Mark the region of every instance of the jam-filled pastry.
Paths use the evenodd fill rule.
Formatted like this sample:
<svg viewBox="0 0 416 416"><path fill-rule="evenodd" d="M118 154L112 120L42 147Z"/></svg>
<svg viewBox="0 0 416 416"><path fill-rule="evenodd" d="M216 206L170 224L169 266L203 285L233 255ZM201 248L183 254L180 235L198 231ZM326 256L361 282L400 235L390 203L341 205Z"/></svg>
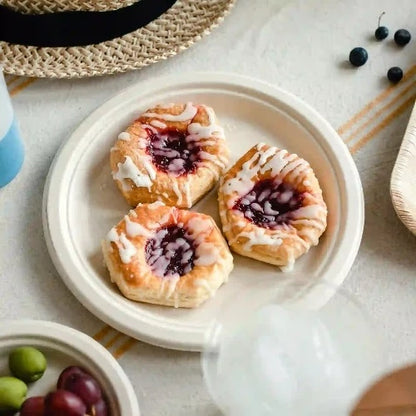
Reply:
<svg viewBox="0 0 416 416"><path fill-rule="evenodd" d="M218 288L226 281L233 267L233 258L225 240L213 219L207 215L167 206L159 201L151 204L140 204L110 231L102 244L103 254L113 282L117 285L124 296L132 300L176 307L196 307L215 294Z"/></svg>
<svg viewBox="0 0 416 416"><path fill-rule="evenodd" d="M275 265L281 266L282 270L290 270L298 257L308 251L310 247L317 244L327 225L327 208L322 196L322 191L313 171L307 162L295 154L291 154L286 151L260 143L252 148L243 156L236 163L222 178L219 193L219 209L224 232L233 251L242 255Z"/></svg>
<svg viewBox="0 0 416 416"><path fill-rule="evenodd" d="M125 132L120 133L111 153L110 160L113 177L127 202L134 207L139 203L150 203L159 200L168 205L184 208L189 208L209 191L215 184L227 166L229 153L222 128L218 125L214 111L209 106L188 103L178 104L160 105L148 110L130 125Z"/></svg>

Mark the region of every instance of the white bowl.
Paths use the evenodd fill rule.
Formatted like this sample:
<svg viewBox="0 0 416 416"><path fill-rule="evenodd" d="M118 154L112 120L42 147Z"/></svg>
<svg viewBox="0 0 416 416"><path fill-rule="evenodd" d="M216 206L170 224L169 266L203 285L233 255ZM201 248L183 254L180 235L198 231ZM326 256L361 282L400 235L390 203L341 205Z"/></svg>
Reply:
<svg viewBox="0 0 416 416"><path fill-rule="evenodd" d="M100 344L81 332L65 326L51 322L34 320L5 320L0 322L0 375L10 375L8 367L8 356L13 349L22 346L32 346L43 352L47 360L47 370L41 379L30 384L27 397L38 396L43 396L56 389L57 380L62 370L71 365L76 365L85 368L100 384L105 393L112 416L139 416L140 412L135 392L129 380L120 366L110 353Z"/></svg>

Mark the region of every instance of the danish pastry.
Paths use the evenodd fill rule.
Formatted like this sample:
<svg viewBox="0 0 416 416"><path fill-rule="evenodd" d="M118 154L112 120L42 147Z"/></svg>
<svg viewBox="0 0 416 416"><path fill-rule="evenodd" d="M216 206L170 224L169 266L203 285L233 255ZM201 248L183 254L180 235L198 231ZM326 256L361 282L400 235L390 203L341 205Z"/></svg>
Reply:
<svg viewBox="0 0 416 416"><path fill-rule="evenodd" d="M139 203L149 203L159 200L166 204L188 209L212 188L226 168L229 153L225 140L223 130L217 123L214 111L208 105L178 104L160 105L146 111L123 132L119 136L111 152L110 161L113 177L127 202L134 207Z"/></svg>
<svg viewBox="0 0 416 416"><path fill-rule="evenodd" d="M249 150L225 175L222 179L219 191L219 209L224 232L232 250L239 254L265 262L280 266L285 270L290 270L297 258L309 250L310 246L317 245L320 237L326 228L327 220L327 208L322 196L322 192L315 174L307 162L295 154L261 143Z"/></svg>
<svg viewBox="0 0 416 416"><path fill-rule="evenodd" d="M139 204L135 210L131 210L118 225L111 229L106 238L102 243L103 254L113 282L117 285L124 296L132 300L170 306L191 308L196 307L215 294L218 288L226 281L233 267L233 259L225 240L213 219L207 215L167 206L158 201L151 204Z"/></svg>

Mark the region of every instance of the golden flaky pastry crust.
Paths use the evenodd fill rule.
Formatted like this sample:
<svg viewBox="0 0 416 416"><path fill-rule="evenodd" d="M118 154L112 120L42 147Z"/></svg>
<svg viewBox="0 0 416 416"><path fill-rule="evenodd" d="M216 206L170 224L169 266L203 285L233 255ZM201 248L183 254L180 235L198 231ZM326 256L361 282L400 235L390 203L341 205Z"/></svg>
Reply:
<svg viewBox="0 0 416 416"><path fill-rule="evenodd" d="M229 153L222 128L218 125L214 111L208 106L189 103L162 105L149 109L130 125L125 132L121 132L111 152L110 161L112 173L118 187L129 204L134 207L139 203L150 203L156 201L161 201L168 205L184 208L189 208L207 193L215 184L227 166ZM163 169L155 163L155 156L159 161L164 158L163 162L167 168ZM181 142L171 139L180 137L182 145L179 150L177 145ZM192 168L186 174L188 165L192 163ZM192 149L189 154L187 149Z"/></svg>
<svg viewBox="0 0 416 416"><path fill-rule="evenodd" d="M322 196L322 192L315 174L307 162L296 155L261 143L248 151L222 178L219 193L219 209L224 232L232 250L239 254L288 269L292 267L295 260L309 250L310 246L317 245L320 237L326 228L327 220L327 208ZM252 220L254 215L266 216L274 225L269 227ZM263 195L261 185L272 182L274 191L266 191ZM278 209L287 208L292 202L294 207L280 217ZM251 208L247 211L236 209L237 205ZM277 201L281 201L283 205L278 205ZM257 183L258 190L253 189Z"/></svg>
<svg viewBox="0 0 416 416"><path fill-rule="evenodd" d="M213 219L206 215L163 205L160 201L150 204L139 204L135 210L131 210L109 233L107 237L101 244L106 264L110 272L111 280L117 285L124 296L132 300L162 305L191 308L196 307L215 294L218 288L226 281L233 267L233 259L225 240ZM148 244L153 244L157 238L168 234L166 228L176 225L180 229L185 231L187 240L175 237L171 241L172 245L161 249L160 239L149 249ZM167 275L169 259L176 254L178 249L187 271L184 275L175 274L171 269ZM186 246L190 240L192 246ZM168 248L172 252L168 257ZM172 233L171 227L168 233Z"/></svg>

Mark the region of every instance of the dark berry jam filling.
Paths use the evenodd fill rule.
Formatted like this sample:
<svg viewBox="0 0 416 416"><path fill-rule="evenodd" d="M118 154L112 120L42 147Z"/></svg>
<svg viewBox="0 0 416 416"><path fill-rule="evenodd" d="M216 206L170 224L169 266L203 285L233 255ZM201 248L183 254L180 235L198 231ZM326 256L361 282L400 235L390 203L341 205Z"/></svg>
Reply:
<svg viewBox="0 0 416 416"><path fill-rule="evenodd" d="M258 181L249 193L239 199L233 208L243 212L244 216L256 225L266 228L272 229L281 224L288 223L291 218L291 213L301 207L304 198L304 194L298 192L286 183L270 179Z"/></svg>
<svg viewBox="0 0 416 416"><path fill-rule="evenodd" d="M147 148L147 152L151 155L153 163L159 170L176 176L180 176L185 174L192 173L196 170L197 164L200 160L200 152L201 148L197 142L191 140L187 141L187 134L174 129L169 129L157 132L156 133L148 129L149 141Z"/></svg>
<svg viewBox="0 0 416 416"><path fill-rule="evenodd" d="M162 228L157 231L154 237L148 240L145 247L145 258L153 273L159 277L180 277L190 272L194 266L195 252L194 242L188 237L185 229L176 225Z"/></svg>

